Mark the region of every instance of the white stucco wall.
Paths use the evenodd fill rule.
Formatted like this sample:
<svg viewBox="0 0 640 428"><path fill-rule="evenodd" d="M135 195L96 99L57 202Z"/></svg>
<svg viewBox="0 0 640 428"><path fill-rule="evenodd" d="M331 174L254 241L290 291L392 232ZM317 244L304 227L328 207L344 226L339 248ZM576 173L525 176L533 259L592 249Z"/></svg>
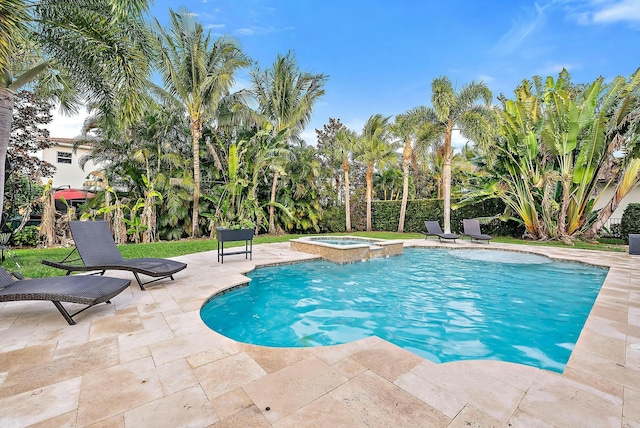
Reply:
<svg viewBox="0 0 640 428"><path fill-rule="evenodd" d="M73 188L81 189L82 188L88 174L93 171L101 169L100 165L97 165L90 161L85 164L84 169L80 168L78 160L83 156L91 152L92 147L85 145L79 146L75 152L73 148L74 141L71 139L55 138L50 138L55 145L42 151L42 159L49 162L56 167L56 172L52 179L53 183L53 187L69 186ZM60 163L58 160L58 152L71 153L71 163ZM42 180L46 183L48 179Z"/></svg>
<svg viewBox="0 0 640 428"><path fill-rule="evenodd" d="M640 203L640 187L636 187L623 199L617 209L612 213L611 219L621 219L624 212L629 203ZM615 185L611 185L601 193L600 198L595 205L595 209L599 209L603 207L610 201L615 189Z"/></svg>

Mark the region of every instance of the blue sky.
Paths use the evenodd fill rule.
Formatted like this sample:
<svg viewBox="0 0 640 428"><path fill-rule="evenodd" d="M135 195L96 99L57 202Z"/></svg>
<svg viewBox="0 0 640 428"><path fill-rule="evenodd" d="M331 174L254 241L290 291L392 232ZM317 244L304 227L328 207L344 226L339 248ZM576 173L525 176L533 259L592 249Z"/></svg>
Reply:
<svg viewBox="0 0 640 428"><path fill-rule="evenodd" d="M383 1L377 0L318 1L302 0L194 0L184 3L168 0L155 0L150 13L162 23L167 23L169 7L177 10L182 6L195 13L202 24L215 36L224 35L236 38L245 52L262 68L270 67L278 53L294 52L301 70L329 75L326 93L317 105L312 119L303 136L308 143L316 144L314 128L322 128L330 117L337 118L358 132L371 114L396 115L419 105L430 105L430 81L443 74L459 87L474 80L486 83L496 96L502 93L509 96L521 80L535 76L556 75L563 67L567 68L576 84L590 82L600 76L609 79L618 75L628 76L640 66L640 0L542 0L537 2L514 0ZM249 87L248 73L244 72L237 77L237 87ZM73 136L79 134L70 127L65 135L52 126L52 136ZM74 118L80 124L83 118Z"/></svg>

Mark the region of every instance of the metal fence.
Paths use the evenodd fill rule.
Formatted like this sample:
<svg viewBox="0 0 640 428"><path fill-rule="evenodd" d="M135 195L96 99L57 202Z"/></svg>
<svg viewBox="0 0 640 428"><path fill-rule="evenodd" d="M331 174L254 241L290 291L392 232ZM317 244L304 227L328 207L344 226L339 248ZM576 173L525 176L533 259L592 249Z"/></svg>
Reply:
<svg viewBox="0 0 640 428"><path fill-rule="evenodd" d="M621 237L620 232L620 228L621 218L614 218L612 217L607 220L601 231L601 235L603 236L619 238Z"/></svg>

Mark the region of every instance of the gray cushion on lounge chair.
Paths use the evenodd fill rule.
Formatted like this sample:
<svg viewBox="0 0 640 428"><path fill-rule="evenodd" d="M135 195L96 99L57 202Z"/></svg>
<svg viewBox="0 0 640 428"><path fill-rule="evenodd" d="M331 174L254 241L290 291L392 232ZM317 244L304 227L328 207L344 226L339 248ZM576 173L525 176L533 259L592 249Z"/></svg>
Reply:
<svg viewBox="0 0 640 428"><path fill-rule="evenodd" d="M47 300L52 302L71 326L75 323L73 317L92 306L101 303L109 303L110 299L122 292L130 285L130 280L101 276L84 275L29 279L17 279L0 267L0 302L34 300ZM88 306L70 315L60 302L65 302L82 304Z"/></svg>
<svg viewBox="0 0 640 428"><path fill-rule="evenodd" d="M436 221L425 221L425 225L427 230L426 236L437 236L441 242L443 239L448 240L452 240L454 241L460 237L454 234L445 234L442 230L438 222Z"/></svg>
<svg viewBox="0 0 640 428"><path fill-rule="evenodd" d="M70 221L70 227L76 247L74 251L78 252L80 259L70 260L65 259L61 262L42 260L43 264L66 270L68 274L74 271L93 271L122 270L133 272L140 287L144 291L144 285L165 278L173 278L173 274L186 268L186 263L160 258L142 258L124 259L120 253L111 234L107 221ZM157 279L143 283L139 278L139 273L156 278ZM81 260L81 265L72 262Z"/></svg>
<svg viewBox="0 0 640 428"><path fill-rule="evenodd" d="M477 219L464 219L463 224L464 234L470 237L472 242L473 240L481 241L488 241L492 239L492 236L485 234L481 234L480 224Z"/></svg>

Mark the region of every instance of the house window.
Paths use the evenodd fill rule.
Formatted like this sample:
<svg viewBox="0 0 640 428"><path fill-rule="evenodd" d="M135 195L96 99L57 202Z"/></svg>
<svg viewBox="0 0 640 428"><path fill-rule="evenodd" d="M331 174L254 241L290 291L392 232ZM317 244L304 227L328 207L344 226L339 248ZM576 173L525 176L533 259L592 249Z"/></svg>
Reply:
<svg viewBox="0 0 640 428"><path fill-rule="evenodd" d="M72 163L72 153L70 152L62 152L58 151L57 154L57 163L70 164Z"/></svg>

